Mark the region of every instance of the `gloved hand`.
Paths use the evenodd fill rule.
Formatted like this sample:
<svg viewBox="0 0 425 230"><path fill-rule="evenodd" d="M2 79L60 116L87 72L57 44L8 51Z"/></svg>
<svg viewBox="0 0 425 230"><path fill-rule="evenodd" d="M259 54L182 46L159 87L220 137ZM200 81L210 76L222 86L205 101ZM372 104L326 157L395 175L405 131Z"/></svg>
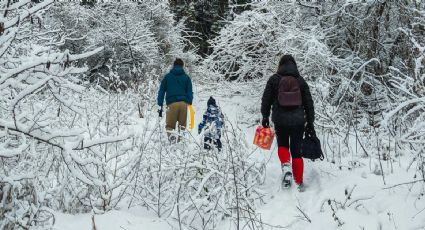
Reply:
<svg viewBox="0 0 425 230"><path fill-rule="evenodd" d="M270 127L270 123L269 118L263 118L262 121L262 126L265 128L269 128Z"/></svg>
<svg viewBox="0 0 425 230"><path fill-rule="evenodd" d="M161 107L158 109L158 113L159 117L162 117L163 113L163 107Z"/></svg>

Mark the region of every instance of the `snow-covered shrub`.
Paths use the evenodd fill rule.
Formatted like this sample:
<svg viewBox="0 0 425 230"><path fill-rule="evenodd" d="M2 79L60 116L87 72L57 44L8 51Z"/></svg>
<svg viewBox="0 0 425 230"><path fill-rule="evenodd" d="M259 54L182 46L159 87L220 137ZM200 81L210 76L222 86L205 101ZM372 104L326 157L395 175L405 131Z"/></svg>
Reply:
<svg viewBox="0 0 425 230"><path fill-rule="evenodd" d="M331 51L324 42L326 32L316 25L308 24L301 24L302 16L297 10L295 3L287 2L261 2L253 6L253 10L243 12L241 15L238 15L223 28L215 39L211 41L213 52L204 62L205 67L211 71L217 78L221 78L243 80L258 78L267 77L276 71L277 65L281 56L285 54L292 54L298 62L303 75L313 78L327 76L333 66L336 65L332 59Z"/></svg>
<svg viewBox="0 0 425 230"><path fill-rule="evenodd" d="M413 74L407 73L400 69L395 67L391 67L390 76L388 83L387 91L392 103L386 111L382 124L390 135L394 138L394 144L395 152L399 154L407 153L412 155L413 159L411 164L417 164L412 170L416 170L415 178L411 178L413 183L419 182L422 187L422 191L425 191L425 98L425 40L422 33L417 33L415 29L421 26L425 26L425 14L422 14L422 20L418 19L412 23L412 29L401 30L410 38L412 48L415 52L413 56L414 62Z"/></svg>
<svg viewBox="0 0 425 230"><path fill-rule="evenodd" d="M346 140L351 136L355 136L357 146L363 156L372 156L376 158L380 169L376 171L372 165L371 170L384 174L381 159L390 163L387 171L392 171L392 163L398 155L405 153L404 149L409 149L413 147L417 150L423 149L421 142L424 117L420 114L424 107L421 99L424 95L424 24L423 3L386 1L382 2L340 1L337 5L323 2L320 6L326 13L319 17L324 26L334 26L335 36L327 38L327 45L333 47L333 53L346 58L353 57L363 63L361 68L355 68L352 73L337 80L329 79L330 84L335 81L339 86L332 86L332 93L319 102L319 106L326 105L329 98L333 98L333 104L338 106L336 112L343 115L346 128ZM412 152L415 161L419 162L418 168L420 172L423 157Z"/></svg>
<svg viewBox="0 0 425 230"><path fill-rule="evenodd" d="M101 212L110 210L116 207L119 202L125 197L125 193L129 185L128 182L134 173L135 163L135 158L137 158L139 149L134 134L133 126L135 122L131 118L137 111L137 103L134 99L133 94L126 93L120 94L106 94L92 89L79 98L86 106L83 114L79 115L73 119L73 126L78 127L85 131L84 136L84 140L75 140L79 145L76 150L67 149L64 151L72 151L72 154L78 156L78 160L59 165L58 171L65 171L69 167L76 167L81 174L77 177L71 173L58 174L56 175L59 179L57 186L61 188L55 196L56 199L59 203L58 208L70 212L94 210L96 212Z"/></svg>
<svg viewBox="0 0 425 230"><path fill-rule="evenodd" d="M28 0L10 3L10 1L0 3L0 8L3 16L0 20L0 55L1 59L0 64L0 164L2 169L0 173L1 202L0 207L0 225L2 229L27 228L37 225L50 224L52 220L49 207L51 200L48 193L51 184L50 171L55 156L59 156L72 161L64 151L66 139L79 136L82 131L70 126L66 126L61 123L62 116L61 109L65 108L75 112L80 110L80 104L74 103L75 95L82 90L81 82L71 75L83 73L87 69L75 67L74 62L94 54L102 50L93 48L88 52L81 54L72 54L68 51L59 51L58 46L66 35L62 34L57 31L43 27L43 13L55 2L48 0L37 3Z"/></svg>
<svg viewBox="0 0 425 230"><path fill-rule="evenodd" d="M47 162L50 160L46 153L42 155L42 151L46 150L45 146L39 144L22 134L5 129L0 130L0 165L1 169L0 176L0 229L25 229L35 226L50 226L54 221L54 217L50 208L46 204L52 200L46 192L48 181L44 176L48 171Z"/></svg>

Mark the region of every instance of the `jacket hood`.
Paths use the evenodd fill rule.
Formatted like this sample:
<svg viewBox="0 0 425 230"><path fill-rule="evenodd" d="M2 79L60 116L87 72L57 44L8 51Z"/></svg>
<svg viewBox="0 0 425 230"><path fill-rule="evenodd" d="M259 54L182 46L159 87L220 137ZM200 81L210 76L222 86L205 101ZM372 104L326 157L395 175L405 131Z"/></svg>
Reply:
<svg viewBox="0 0 425 230"><path fill-rule="evenodd" d="M300 77L300 76L299 72L295 63L289 62L287 62L280 66L280 67L277 72L278 75L283 76L287 76Z"/></svg>
<svg viewBox="0 0 425 230"><path fill-rule="evenodd" d="M174 75L178 76L186 74L185 73L183 67L178 65L174 65L170 72L171 73Z"/></svg>

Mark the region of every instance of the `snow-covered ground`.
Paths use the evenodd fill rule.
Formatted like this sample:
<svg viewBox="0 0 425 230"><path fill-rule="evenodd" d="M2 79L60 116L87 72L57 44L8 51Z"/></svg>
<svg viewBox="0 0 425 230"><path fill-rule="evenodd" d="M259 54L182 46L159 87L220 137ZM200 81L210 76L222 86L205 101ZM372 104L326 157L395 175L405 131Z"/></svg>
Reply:
<svg viewBox="0 0 425 230"><path fill-rule="evenodd" d="M264 203L258 207L257 211L260 215L265 229L421 229L425 229L425 202L420 197L424 198L418 185L406 185L390 188L393 185L409 181L413 176L414 170L407 171L409 162L401 157L394 167L394 172L390 174L385 173L386 185L383 184L382 176L374 172L369 158L356 158L356 164L352 164L353 159L349 157L336 164L326 160L322 162L312 162L305 159L305 172L304 179L307 186L306 192L300 193L294 188L282 190L280 186L280 165L277 155L277 147L275 142L271 151L264 151L257 149L252 145L258 160L267 162L266 181L261 187L265 194ZM206 108L206 102L211 95L215 97L228 120L234 124L238 122L245 132L247 142L252 143L256 123L260 117L259 110L261 92L252 92L252 87L212 85L207 88L195 87L195 128L192 132L197 135L196 126ZM97 229L102 230L125 229L179 229L173 222L159 218L144 208L124 208L101 215L94 215L94 221ZM73 215L57 213L55 228L64 230L92 228L92 214ZM223 221L221 229L234 229L230 223Z"/></svg>

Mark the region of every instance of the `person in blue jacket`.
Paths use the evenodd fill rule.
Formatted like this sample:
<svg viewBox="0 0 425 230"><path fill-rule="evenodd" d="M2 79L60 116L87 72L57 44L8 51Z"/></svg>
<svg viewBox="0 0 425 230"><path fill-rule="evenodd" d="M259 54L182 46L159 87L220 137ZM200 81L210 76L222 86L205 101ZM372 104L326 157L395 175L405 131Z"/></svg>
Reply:
<svg viewBox="0 0 425 230"><path fill-rule="evenodd" d="M182 59L177 58L174 63L173 67L168 74L167 73L161 82L158 94L157 102L159 107L160 107L158 111L160 117L162 117L163 109L164 97L166 102L167 107L166 116L166 127L167 131L177 130L175 128L183 129L186 127L187 115L187 111L188 105L191 105L193 100L192 82L188 75L185 72L183 68L184 67L184 63ZM175 126L178 124L178 127Z"/></svg>
<svg viewBox="0 0 425 230"><path fill-rule="evenodd" d="M204 149L211 149L212 145L215 145L219 152L222 148L222 144L220 139L221 137L221 130L224 123L224 117L219 107L218 107L214 98L210 97L207 103L207 110L203 116L203 121L199 124L198 129L199 135L204 129Z"/></svg>

